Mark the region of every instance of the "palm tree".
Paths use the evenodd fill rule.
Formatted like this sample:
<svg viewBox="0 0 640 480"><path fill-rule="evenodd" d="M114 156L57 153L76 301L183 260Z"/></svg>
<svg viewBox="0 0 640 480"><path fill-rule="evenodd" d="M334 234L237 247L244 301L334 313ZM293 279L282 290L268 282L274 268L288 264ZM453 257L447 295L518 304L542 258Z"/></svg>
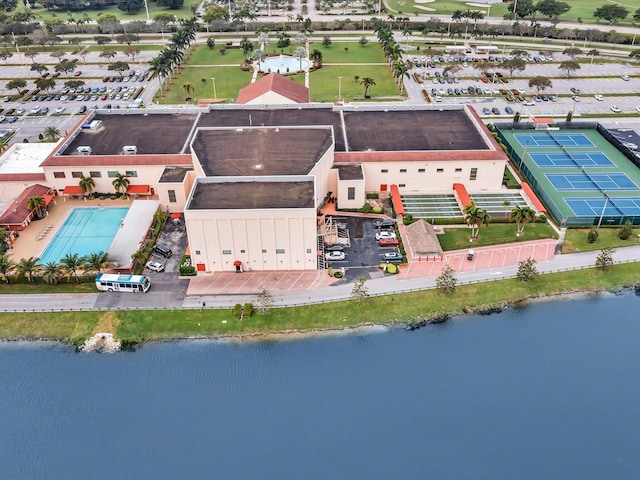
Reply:
<svg viewBox="0 0 640 480"><path fill-rule="evenodd" d="M322 52L317 49L313 49L310 54L310 58L313 62L316 67L321 67L323 58Z"/></svg>
<svg viewBox="0 0 640 480"><path fill-rule="evenodd" d="M58 262L50 261L43 265L42 276L44 281L49 284L56 285L58 282L62 274L62 268Z"/></svg>
<svg viewBox="0 0 640 480"><path fill-rule="evenodd" d="M39 259L38 257L31 257L27 259L21 259L15 268L16 272L18 276L26 276L29 282L32 283L33 281L33 274L37 267Z"/></svg>
<svg viewBox="0 0 640 480"><path fill-rule="evenodd" d="M60 259L61 266L67 271L69 279L73 275L79 284L79 279L77 275L77 270L85 264L85 258L81 257L76 253L70 253Z"/></svg>
<svg viewBox="0 0 640 480"><path fill-rule="evenodd" d="M369 93L369 91L371 87L376 85L375 81L373 78L369 77L365 77L360 79L359 83L364 86L365 90L364 91L364 97L366 98L370 98Z"/></svg>
<svg viewBox="0 0 640 480"><path fill-rule="evenodd" d="M532 222L535 218L536 211L527 206L523 207L517 206L512 209L509 218L510 221L515 221L517 225L517 230L516 235L521 235L523 231L526 224Z"/></svg>
<svg viewBox="0 0 640 480"><path fill-rule="evenodd" d="M34 212L38 218L42 218L42 208L46 207L46 203L45 199L41 196L31 196L33 197L28 197L27 202L27 207L30 212Z"/></svg>
<svg viewBox="0 0 640 480"><path fill-rule="evenodd" d="M0 257L0 274L8 285L10 283L9 276L12 271L16 268L16 264L7 254L2 254Z"/></svg>
<svg viewBox="0 0 640 480"><path fill-rule="evenodd" d="M54 142L58 140L61 136L61 132L60 131L57 127L53 126L49 126L44 129L43 134L44 138L50 141Z"/></svg>
<svg viewBox="0 0 640 480"><path fill-rule="evenodd" d="M180 88L184 91L187 96L188 99L190 99L190 95L192 94L195 89L192 83L188 82L182 84Z"/></svg>
<svg viewBox="0 0 640 480"><path fill-rule="evenodd" d="M118 172L116 176L112 182L112 184L116 190L116 192L120 194L120 193L125 192L128 188L130 183L126 175L123 175L119 173Z"/></svg>
<svg viewBox="0 0 640 480"><path fill-rule="evenodd" d="M302 70L302 60L307 54L306 49L303 47L297 47L294 53L294 57L299 58L299 70Z"/></svg>
<svg viewBox="0 0 640 480"><path fill-rule="evenodd" d="M91 192L95 186L95 182L93 178L89 177L81 176L80 180L79 181L79 186L84 193L91 193Z"/></svg>
<svg viewBox="0 0 640 480"><path fill-rule="evenodd" d="M477 238L479 233L480 226L485 225L487 227L491 219L486 210L480 210L476 205L473 201L465 207L463 211L465 216L465 221L471 228L471 238Z"/></svg>
<svg viewBox="0 0 640 480"><path fill-rule="evenodd" d="M85 270L92 271L100 273L102 269L109 265L109 258L108 253L102 251L98 252L93 252L88 255L85 259Z"/></svg>
<svg viewBox="0 0 640 480"><path fill-rule="evenodd" d="M401 60L395 61L392 67L393 71L393 75L396 80L396 85L401 89L401 93L403 92L404 88L403 76L407 74L408 68L406 64Z"/></svg>

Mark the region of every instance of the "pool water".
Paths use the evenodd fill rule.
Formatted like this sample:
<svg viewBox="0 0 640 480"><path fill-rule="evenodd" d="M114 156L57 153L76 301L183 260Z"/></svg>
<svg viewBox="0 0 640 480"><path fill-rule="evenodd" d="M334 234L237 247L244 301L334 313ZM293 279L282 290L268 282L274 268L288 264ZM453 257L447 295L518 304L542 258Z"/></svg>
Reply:
<svg viewBox="0 0 640 480"><path fill-rule="evenodd" d="M286 73L292 73L300 71L306 71L309 66L309 62L303 58L302 59L284 55L273 57L268 57L259 63L258 67L260 71L267 72L274 72L283 74Z"/></svg>
<svg viewBox="0 0 640 480"><path fill-rule="evenodd" d="M40 257L39 263L44 264L52 261L57 262L66 255L76 253L83 256L96 252L107 251L129 209L128 207L120 207L108 208L97 207L93 208L74 208Z"/></svg>

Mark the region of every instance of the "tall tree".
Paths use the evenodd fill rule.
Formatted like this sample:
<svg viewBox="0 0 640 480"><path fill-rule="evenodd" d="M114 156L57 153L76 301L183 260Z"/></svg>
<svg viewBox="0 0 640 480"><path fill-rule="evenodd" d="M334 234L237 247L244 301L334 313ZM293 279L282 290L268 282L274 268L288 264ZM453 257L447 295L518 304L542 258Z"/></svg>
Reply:
<svg viewBox="0 0 640 480"><path fill-rule="evenodd" d="M34 212L37 217L42 218L42 209L46 207L46 203L45 199L41 196L32 196L27 198L27 208L30 212Z"/></svg>
<svg viewBox="0 0 640 480"><path fill-rule="evenodd" d="M0 254L0 274L3 278L8 285L10 282L9 276L15 269L17 265L7 254Z"/></svg>
<svg viewBox="0 0 640 480"><path fill-rule="evenodd" d="M116 190L117 193L121 193L125 192L128 188L130 183L126 175L125 175L118 173L117 174L113 181L112 180L112 184Z"/></svg>
<svg viewBox="0 0 640 480"><path fill-rule="evenodd" d="M31 257L27 259L21 259L17 265L15 269L16 273L19 277L26 277L31 284L33 281L33 275L37 268L39 257Z"/></svg>
<svg viewBox="0 0 640 480"><path fill-rule="evenodd" d="M598 20L602 19L607 21L611 24L615 24L621 20L625 19L628 15L630 13L628 9L621 5L615 4L607 4L599 7L593 12L593 16Z"/></svg>
<svg viewBox="0 0 640 480"><path fill-rule="evenodd" d="M22 79L14 79L9 81L8 81L4 87L8 90L16 90L19 96L21 94L21 90L25 88L27 84L26 80Z"/></svg>
<svg viewBox="0 0 640 480"><path fill-rule="evenodd" d="M579 70L581 67L579 63L575 60L565 60L559 63L559 69L565 72L567 76L567 78L570 78L572 72Z"/></svg>
<svg viewBox="0 0 640 480"><path fill-rule="evenodd" d="M42 266L42 277L45 282L49 284L56 285L59 281L62 274L62 269L61 265L54 261L49 261Z"/></svg>
<svg viewBox="0 0 640 480"><path fill-rule="evenodd" d="M85 262L85 269L89 271L99 273L110 264L109 259L109 254L103 251L93 252L84 258Z"/></svg>
<svg viewBox="0 0 640 480"><path fill-rule="evenodd" d="M516 234L521 235L524 229L526 224L531 222L535 220L535 211L527 206L523 207L515 206L512 210L509 216L509 221L515 221L517 226L517 230Z"/></svg>
<svg viewBox="0 0 640 480"><path fill-rule="evenodd" d="M43 134L44 138L48 141L53 142L57 141L61 136L61 133L59 129L54 125L49 125L51 126L48 126L44 129Z"/></svg>
<svg viewBox="0 0 640 480"><path fill-rule="evenodd" d="M549 78L541 76L535 76L529 80L528 84L530 88L535 88L538 95L542 91L548 88L552 88L552 82Z"/></svg>
<svg viewBox="0 0 640 480"><path fill-rule="evenodd" d="M376 85L376 83L374 79L370 77L364 77L359 80L359 82L363 87L364 85L364 97L365 99L370 98L369 92L371 87Z"/></svg>
<svg viewBox="0 0 640 480"><path fill-rule="evenodd" d="M78 270L84 265L85 261L83 257L76 253L69 253L61 258L60 262L62 266L66 271L70 279L72 275L76 279L76 283L79 283L79 279L77 273Z"/></svg>
<svg viewBox="0 0 640 480"><path fill-rule="evenodd" d="M84 193L91 193L91 192L95 186L95 182L93 178L89 176L90 177L81 176L79 180L79 186Z"/></svg>

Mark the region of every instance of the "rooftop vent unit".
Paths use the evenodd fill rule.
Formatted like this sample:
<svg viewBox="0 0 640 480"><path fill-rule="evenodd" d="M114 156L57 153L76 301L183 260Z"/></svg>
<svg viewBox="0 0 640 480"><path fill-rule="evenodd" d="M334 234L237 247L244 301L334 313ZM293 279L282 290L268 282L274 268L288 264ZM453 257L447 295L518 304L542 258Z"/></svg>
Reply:
<svg viewBox="0 0 640 480"><path fill-rule="evenodd" d="M137 153L137 146L133 145L134 146L130 145L126 146L123 146L123 151L125 155L133 155Z"/></svg>
<svg viewBox="0 0 640 480"><path fill-rule="evenodd" d="M92 150L90 146L78 146L77 149L78 154L83 155L90 155L92 152Z"/></svg>

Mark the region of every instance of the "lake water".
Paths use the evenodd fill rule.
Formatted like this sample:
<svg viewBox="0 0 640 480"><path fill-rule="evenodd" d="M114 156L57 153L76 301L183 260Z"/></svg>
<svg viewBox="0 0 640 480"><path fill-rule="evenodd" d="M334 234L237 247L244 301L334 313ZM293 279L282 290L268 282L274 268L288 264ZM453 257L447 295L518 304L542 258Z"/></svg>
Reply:
<svg viewBox="0 0 640 480"><path fill-rule="evenodd" d="M640 479L640 297L627 295L545 302L491 316L468 316L411 332L398 329L282 341L239 343L207 341L187 341L146 345L136 351L113 354L81 354L55 343L0 343L0 477L8 479L127 479L214 479L627 479Z"/></svg>

